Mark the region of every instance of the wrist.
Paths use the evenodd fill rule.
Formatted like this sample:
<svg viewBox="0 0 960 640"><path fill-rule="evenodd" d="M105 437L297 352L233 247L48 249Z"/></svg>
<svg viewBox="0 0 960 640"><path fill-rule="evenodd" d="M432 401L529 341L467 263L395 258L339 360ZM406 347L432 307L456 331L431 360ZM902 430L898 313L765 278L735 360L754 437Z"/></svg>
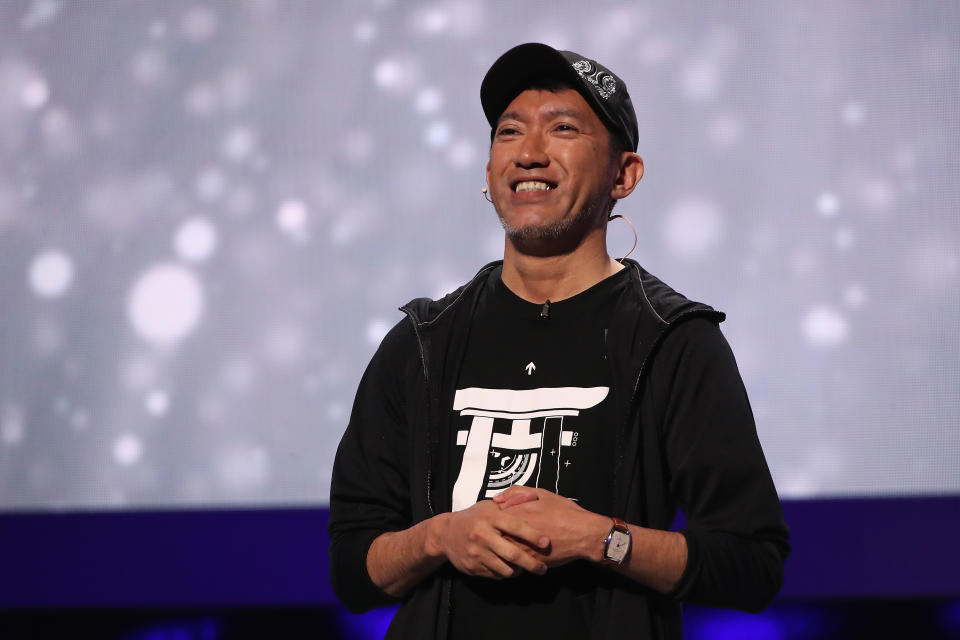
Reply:
<svg viewBox="0 0 960 640"><path fill-rule="evenodd" d="M442 558L446 559L446 554L443 542L445 532L449 524L450 513L440 513L424 521L424 538L422 547L424 555L429 558Z"/></svg>
<svg viewBox="0 0 960 640"><path fill-rule="evenodd" d="M599 563L603 562L605 545L605 541L611 526L611 518L599 514L591 513L591 518L581 545L581 557L592 562Z"/></svg>

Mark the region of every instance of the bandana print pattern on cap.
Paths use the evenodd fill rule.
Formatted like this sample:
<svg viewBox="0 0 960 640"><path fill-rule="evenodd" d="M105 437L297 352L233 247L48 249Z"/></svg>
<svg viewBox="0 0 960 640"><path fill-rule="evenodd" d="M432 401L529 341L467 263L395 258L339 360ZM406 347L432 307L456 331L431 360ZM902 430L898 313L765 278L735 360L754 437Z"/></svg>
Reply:
<svg viewBox="0 0 960 640"><path fill-rule="evenodd" d="M595 70L591 62L587 60L580 60L572 65L581 77L593 84L602 98L606 100L616 92L616 81L611 75L599 70Z"/></svg>

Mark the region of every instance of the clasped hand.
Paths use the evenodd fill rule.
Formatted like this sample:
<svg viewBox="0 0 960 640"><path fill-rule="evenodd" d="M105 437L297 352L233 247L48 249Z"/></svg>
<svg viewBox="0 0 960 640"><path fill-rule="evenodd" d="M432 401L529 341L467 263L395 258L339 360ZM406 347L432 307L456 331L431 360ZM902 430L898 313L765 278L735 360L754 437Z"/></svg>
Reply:
<svg viewBox="0 0 960 640"><path fill-rule="evenodd" d="M496 579L513 577L523 570L542 575L549 568L589 556L588 542L592 540L597 518L607 520L580 507L572 500L544 490L514 485L491 500L484 500L464 510L451 513L444 523L438 544L450 562L462 573Z"/></svg>

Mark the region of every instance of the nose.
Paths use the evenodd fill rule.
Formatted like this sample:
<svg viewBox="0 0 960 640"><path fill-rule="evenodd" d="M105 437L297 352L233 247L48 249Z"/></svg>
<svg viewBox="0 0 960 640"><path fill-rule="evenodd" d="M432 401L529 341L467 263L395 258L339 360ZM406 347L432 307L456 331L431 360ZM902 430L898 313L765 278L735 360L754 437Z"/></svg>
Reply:
<svg viewBox="0 0 960 640"><path fill-rule="evenodd" d="M525 169L545 167L549 164L549 157L546 151L546 142L541 132L533 131L528 131L523 137L517 151L517 156L515 161L517 166Z"/></svg>

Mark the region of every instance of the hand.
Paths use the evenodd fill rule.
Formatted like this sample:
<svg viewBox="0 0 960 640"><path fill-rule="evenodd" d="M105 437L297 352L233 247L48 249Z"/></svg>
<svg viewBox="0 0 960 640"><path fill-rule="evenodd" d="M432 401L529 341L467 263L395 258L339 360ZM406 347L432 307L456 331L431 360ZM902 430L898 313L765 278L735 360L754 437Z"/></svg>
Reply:
<svg viewBox="0 0 960 640"><path fill-rule="evenodd" d="M502 511L498 505L489 500L484 500L466 509L438 517L436 526L427 544L436 553L444 555L458 570L466 574L498 579L516 576L521 570L543 575L548 566L528 549L545 550L550 546L550 540L520 518Z"/></svg>
<svg viewBox="0 0 960 640"><path fill-rule="evenodd" d="M492 499L504 512L515 515L537 530L544 532L550 541L550 547L544 551L532 550L535 556L549 567L559 566L577 559L599 560L603 540L610 527L610 519L588 511L569 499L542 489L514 485Z"/></svg>

